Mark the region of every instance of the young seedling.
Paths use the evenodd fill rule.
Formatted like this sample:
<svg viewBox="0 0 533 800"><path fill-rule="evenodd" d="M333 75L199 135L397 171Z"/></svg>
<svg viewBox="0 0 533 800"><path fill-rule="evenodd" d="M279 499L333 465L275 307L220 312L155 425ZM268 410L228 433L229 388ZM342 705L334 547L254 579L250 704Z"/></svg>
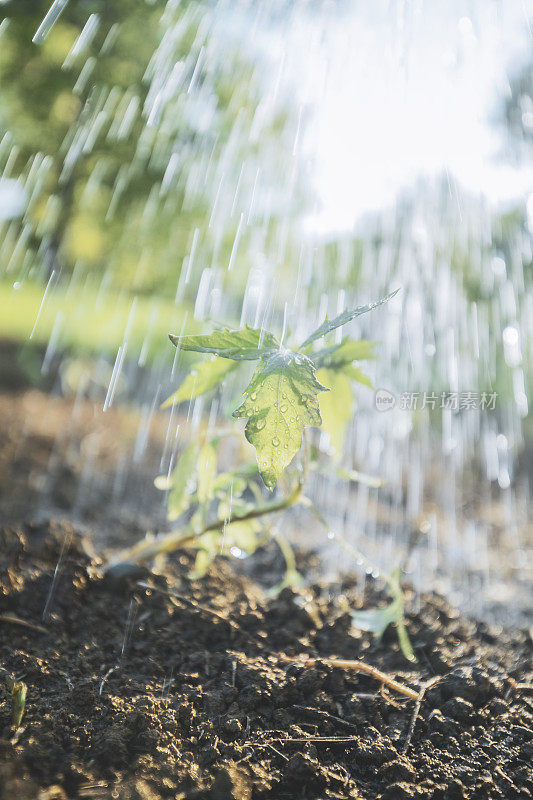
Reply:
<svg viewBox="0 0 533 800"><path fill-rule="evenodd" d="M332 320L327 319L295 349L283 346L272 333L259 329L224 330L202 335L170 335L170 339L178 349L212 355L214 359L198 364L176 393L166 401L166 405L197 397L216 386L242 362L258 362L253 375L244 392L245 399L233 413L233 417L246 419L245 437L255 447L259 472L267 488L272 491L283 473L301 447L303 431L306 427L322 426L320 396L333 440L338 444L343 432L338 423L347 424L351 413L352 381L370 385L369 379L353 363L372 356L372 343L345 338L339 343L315 349L315 344L336 329L394 297L394 292L381 300L340 314ZM325 392L331 392L331 402L322 399Z"/></svg>
<svg viewBox="0 0 533 800"><path fill-rule="evenodd" d="M20 727L25 709L27 692L27 688L26 684L20 681L14 681L11 690L13 701L12 726L16 730Z"/></svg>
<svg viewBox="0 0 533 800"><path fill-rule="evenodd" d="M15 680L3 669L0 670L4 677L4 681L6 686L12 697L12 728L16 731L20 727L25 710L27 691L27 686L24 682Z"/></svg>
<svg viewBox="0 0 533 800"><path fill-rule="evenodd" d="M196 398L217 388L226 377L247 362L258 362L244 393L244 400L233 412L233 417L246 419L245 438L255 447L257 464L246 462L231 471L219 471L219 444L228 432L212 437L200 436L183 450L171 475L156 478L155 487L168 492L168 517L170 521L183 520L179 530L155 539L146 539L117 555L111 564L145 561L183 546L196 547L197 555L192 577L202 577L217 554L241 556L251 554L265 538L265 518L301 501L310 506L325 524L323 517L302 493L309 468L322 469L316 452L311 451L305 432L308 427L325 427L335 452L341 453L346 429L352 413L353 382L371 386L369 379L356 364L373 356L373 343L365 340L356 341L346 337L339 343L328 343L325 339L331 332L387 301L397 293L393 292L378 302L343 312L331 320L327 319L295 349L283 346L271 332L245 327L239 330L225 329L202 335L170 335L170 340L178 349L210 355L209 359L196 364L176 392L162 404L167 407ZM416 660L405 629L400 574L395 574L386 580L393 601L383 609L353 613L354 625L381 635L390 623L395 623L401 648L407 660ZM272 491L301 448L305 442L300 468L288 472L288 488L280 499L264 502L258 483L259 475L268 490ZM277 534L276 539L286 561L286 576L276 588L292 585L300 579L289 543ZM360 480L371 486L380 486L380 481L364 474L343 470L336 464L336 474L349 480Z"/></svg>
<svg viewBox="0 0 533 800"><path fill-rule="evenodd" d="M404 595L401 584L402 569L397 569L390 575L380 572L380 577L384 580L392 602L381 608L352 611L351 616L354 627L374 633L379 640L389 625L394 623L397 633L399 646L405 658L409 661L417 662L406 628L404 614ZM366 556L354 547L342 536L332 531L326 519L308 497L302 497L300 502L310 509L321 523L328 531L329 538L333 539L356 560L360 563L365 565L373 573L374 567Z"/></svg>

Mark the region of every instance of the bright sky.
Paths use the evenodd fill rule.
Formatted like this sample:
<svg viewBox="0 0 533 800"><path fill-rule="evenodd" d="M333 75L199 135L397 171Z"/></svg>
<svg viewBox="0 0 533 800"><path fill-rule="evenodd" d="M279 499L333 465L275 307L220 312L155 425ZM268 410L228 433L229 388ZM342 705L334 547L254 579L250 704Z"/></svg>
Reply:
<svg viewBox="0 0 533 800"><path fill-rule="evenodd" d="M448 170L465 189L485 194L496 205L533 190L533 164L525 165L518 171L497 156L502 147L502 133L488 120L498 109L498 101L508 90L508 77L532 55L532 39L527 17L533 21L533 3L526 0L407 0L352 2L342 15L332 2L318 42L316 19L310 31L294 25L296 46L292 51L298 64L303 105L314 105L316 115L302 146L313 163L311 171L322 206L311 225L324 231L350 229L362 213L391 204L401 188L414 182L421 175L435 177Z"/></svg>

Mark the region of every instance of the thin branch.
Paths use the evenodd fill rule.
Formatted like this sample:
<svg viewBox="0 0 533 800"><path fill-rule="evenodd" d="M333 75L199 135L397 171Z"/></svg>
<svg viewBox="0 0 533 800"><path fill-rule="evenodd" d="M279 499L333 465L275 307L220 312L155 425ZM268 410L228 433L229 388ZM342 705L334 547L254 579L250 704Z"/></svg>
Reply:
<svg viewBox="0 0 533 800"><path fill-rule="evenodd" d="M356 731L358 730L357 726L342 718L328 713L319 709L298 705L293 705L292 708L310 719L313 719L319 722L329 722L339 727L349 730Z"/></svg>
<svg viewBox="0 0 533 800"><path fill-rule="evenodd" d="M249 743L258 746L269 746L273 741L277 744L293 744L308 743L329 745L340 744L352 744L359 741L359 737L355 735L353 736L332 736L328 737L324 736L295 737L287 738L279 738L273 739L269 742L259 743Z"/></svg>
<svg viewBox="0 0 533 800"><path fill-rule="evenodd" d="M22 619L13 615L5 614L0 614L0 623L12 624L28 628L35 631L42 633L50 633L49 629L37 624L27 620Z"/></svg>
<svg viewBox="0 0 533 800"><path fill-rule="evenodd" d="M289 761L288 757L286 756L275 748L272 744L268 743L265 744L260 746L264 746L270 749L277 755L287 762Z"/></svg>
<svg viewBox="0 0 533 800"><path fill-rule="evenodd" d="M113 673L119 668L117 664L109 669L108 670L103 677L100 683L98 695L102 696L103 691L105 684L112 673Z"/></svg>
<svg viewBox="0 0 533 800"><path fill-rule="evenodd" d="M405 755L410 745L422 703L425 693L429 688L440 680L442 676L436 676L425 683L422 687L418 695L416 703L413 711L405 741L401 751L402 755Z"/></svg>
<svg viewBox="0 0 533 800"><path fill-rule="evenodd" d="M393 678L380 670L359 660L348 660L332 658L310 658L300 663L305 667L323 664L327 666L357 672L368 675L398 693L412 700L418 700L419 693L407 686L397 681ZM285 656L280 654L279 658L286 663L296 663L298 659Z"/></svg>

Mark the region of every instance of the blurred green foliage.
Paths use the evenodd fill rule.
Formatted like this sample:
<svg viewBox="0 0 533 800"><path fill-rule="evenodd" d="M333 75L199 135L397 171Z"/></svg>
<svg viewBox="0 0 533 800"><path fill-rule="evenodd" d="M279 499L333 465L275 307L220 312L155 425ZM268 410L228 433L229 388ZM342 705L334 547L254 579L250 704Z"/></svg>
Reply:
<svg viewBox="0 0 533 800"><path fill-rule="evenodd" d="M18 288L0 281L0 306L2 310L0 321L0 335L14 341L28 341L31 334L31 343L45 347L58 336L63 349L94 355L107 355L113 360L128 331L128 350L136 359L141 357L148 362L155 356L167 350L172 357L167 336L169 330L180 329L186 319L188 327L195 329L196 325L185 307L163 298L138 297L133 307L131 298L126 291L111 294L99 292L98 287L88 283L78 287L56 286L43 303L43 286L29 281Z"/></svg>
<svg viewBox="0 0 533 800"><path fill-rule="evenodd" d="M32 195L24 218L6 225L2 263L13 277L46 280L52 270L79 276L108 273L111 285L125 287L133 293L155 293L171 298L176 295L182 270L193 247L199 274L207 266L227 268L240 222L239 203L231 214L228 205L239 187L243 207L249 209L251 188L239 172L247 165L246 177L256 172L254 161L261 152L261 165L272 186L279 184L283 168L281 152L289 118L285 108L271 108L257 135L257 114L262 95L254 65L230 38L221 47L216 34L205 25L205 8L201 3L173 4L135 0L80 0L70 3L41 46L31 40L49 6L48 0L20 1L1 8L5 20L0 49L0 131L4 134L0 167L9 160L8 175L25 177ZM243 224L228 283L241 292L250 266L246 255L254 228ZM261 248L276 247L278 222L275 211L260 223ZM92 40L81 49L78 38L92 13L98 23ZM199 275L186 286L181 284L179 296L195 298ZM223 213L213 214L218 192ZM159 88L160 71L170 70ZM25 247L16 248L23 235Z"/></svg>

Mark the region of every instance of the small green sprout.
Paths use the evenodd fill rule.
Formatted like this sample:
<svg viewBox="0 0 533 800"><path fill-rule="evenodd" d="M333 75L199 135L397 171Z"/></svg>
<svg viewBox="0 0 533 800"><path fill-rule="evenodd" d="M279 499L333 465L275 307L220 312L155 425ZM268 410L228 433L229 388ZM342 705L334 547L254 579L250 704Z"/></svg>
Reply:
<svg viewBox="0 0 533 800"><path fill-rule="evenodd" d="M392 598L390 603L381 608L353 611L352 616L352 623L357 628L374 633L379 640L388 626L393 623L396 628L400 648L407 661L417 662L406 628L404 614L404 597L401 585L401 570L397 569L389 576L385 576L387 588Z"/></svg>
<svg viewBox="0 0 533 800"><path fill-rule="evenodd" d="M388 592L392 599L390 603L381 608L355 611L350 612L347 602L345 610L351 613L352 623L357 628L374 633L379 640L389 625L394 624L396 628L399 646L405 658L414 664L417 660L409 638L405 623L404 610L404 595L401 583L402 569L397 569L390 575L380 573L381 577L385 582ZM374 567L366 556L353 546L341 535L332 530L327 521L320 511L308 497L302 495L301 503L312 511L315 516L328 531L328 537L335 540L339 545L359 562L366 565L367 569L373 571ZM366 480L370 476L363 476Z"/></svg>
<svg viewBox="0 0 533 800"><path fill-rule="evenodd" d="M27 686L24 682L16 680L9 676L3 668L1 671L4 675L4 681L6 686L12 697L12 727L16 730L20 727L24 713L26 704Z"/></svg>
<svg viewBox="0 0 533 800"><path fill-rule="evenodd" d="M18 729L20 727L25 709L27 692L27 686L24 682L18 681L14 681L11 691L13 700L12 724L14 729Z"/></svg>

